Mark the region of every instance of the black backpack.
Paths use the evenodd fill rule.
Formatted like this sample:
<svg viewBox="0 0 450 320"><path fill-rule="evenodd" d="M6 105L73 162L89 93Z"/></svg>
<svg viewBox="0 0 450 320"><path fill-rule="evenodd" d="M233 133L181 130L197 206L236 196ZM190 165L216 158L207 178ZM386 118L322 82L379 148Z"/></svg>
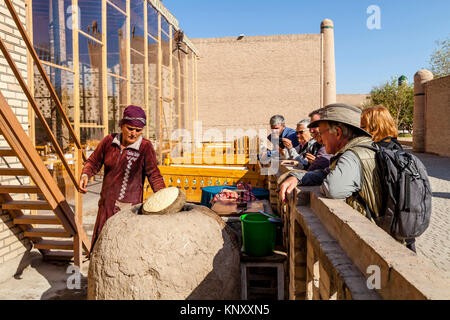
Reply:
<svg viewBox="0 0 450 320"><path fill-rule="evenodd" d="M382 185L382 204L378 218L373 214L361 196L357 197L365 206L368 217L372 217L377 224L392 236L398 240L412 239L418 237L426 230L430 223L432 192L426 169L422 162L413 154L405 152L395 138L388 137L379 142L373 143L373 147L358 145L370 149L376 152L376 160L377 166L380 172L380 177Z"/></svg>

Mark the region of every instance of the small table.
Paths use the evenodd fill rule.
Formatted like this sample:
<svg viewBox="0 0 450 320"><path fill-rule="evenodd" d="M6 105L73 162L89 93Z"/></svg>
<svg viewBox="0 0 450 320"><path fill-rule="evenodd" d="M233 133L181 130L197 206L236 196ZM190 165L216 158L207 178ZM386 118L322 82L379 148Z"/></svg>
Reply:
<svg viewBox="0 0 450 320"><path fill-rule="evenodd" d="M280 251L274 251L272 255L268 256L260 257L254 257L248 256L245 252L241 252L240 258L241 262L241 296L242 300L247 300L248 294L247 268L252 267L256 267L277 268L277 296L278 300L284 300L284 263L287 258L287 253Z"/></svg>
<svg viewBox="0 0 450 320"><path fill-rule="evenodd" d="M247 207L238 208L236 202L228 201L218 201L213 204L211 208L214 211L220 216L233 216L238 217L242 214L254 212L258 212L258 210L265 211L264 200L255 200L247 203Z"/></svg>
<svg viewBox="0 0 450 320"><path fill-rule="evenodd" d="M220 193L223 189L236 190L237 188L236 186L226 185L215 185L217 186L212 186L202 187L201 190L202 188L201 204L210 208L211 208L211 204L210 203L211 199L213 199L216 194ZM269 199L269 190L263 188L253 187L252 192L255 196L257 198L260 200Z"/></svg>

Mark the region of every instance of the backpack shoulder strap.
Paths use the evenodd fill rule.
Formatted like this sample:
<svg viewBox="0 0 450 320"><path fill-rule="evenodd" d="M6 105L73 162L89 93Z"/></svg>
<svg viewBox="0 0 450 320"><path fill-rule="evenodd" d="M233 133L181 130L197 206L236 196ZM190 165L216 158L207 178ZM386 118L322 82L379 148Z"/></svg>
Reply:
<svg viewBox="0 0 450 320"><path fill-rule="evenodd" d="M367 203L362 197L359 192L354 192L353 195L356 199L358 201L364 206L366 213L366 219L367 217L370 221L371 220L375 221L376 216L373 212L369 207Z"/></svg>
<svg viewBox="0 0 450 320"><path fill-rule="evenodd" d="M370 146L366 145L356 145L352 148L359 147L365 148L371 150L375 152L378 152L379 150L380 149L374 146L375 145Z"/></svg>
<svg viewBox="0 0 450 320"><path fill-rule="evenodd" d="M366 213L366 218L367 218L372 221L372 220L375 221L376 216L372 210L369 207L367 203L361 195L359 191L353 193L353 197L362 205L364 206ZM360 147L371 150L378 153L379 149L374 145L370 146L366 145L357 145L352 148L359 147ZM360 159L358 155L354 150L350 149L348 150L352 152L357 156L358 159ZM364 180L363 178L363 182L364 184Z"/></svg>

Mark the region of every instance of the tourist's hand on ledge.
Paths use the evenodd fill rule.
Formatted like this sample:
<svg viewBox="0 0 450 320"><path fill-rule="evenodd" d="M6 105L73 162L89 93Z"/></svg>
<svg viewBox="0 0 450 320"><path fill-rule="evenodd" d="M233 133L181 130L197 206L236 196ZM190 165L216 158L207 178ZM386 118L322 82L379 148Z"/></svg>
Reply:
<svg viewBox="0 0 450 320"><path fill-rule="evenodd" d="M280 191L279 195L281 200L285 202L287 202L287 194L291 193L295 188L298 184L298 182L297 178L292 176L293 177L290 177L283 182L280 187Z"/></svg>

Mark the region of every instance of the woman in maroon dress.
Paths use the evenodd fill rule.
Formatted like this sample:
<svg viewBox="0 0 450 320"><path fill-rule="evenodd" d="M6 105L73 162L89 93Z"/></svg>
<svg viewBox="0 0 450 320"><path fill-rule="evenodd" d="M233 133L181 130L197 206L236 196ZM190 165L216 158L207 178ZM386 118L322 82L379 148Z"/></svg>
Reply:
<svg viewBox="0 0 450 320"><path fill-rule="evenodd" d="M143 199L143 188L146 176L154 192L166 187L157 165L156 156L152 143L142 137L143 128L146 124L146 115L142 108L131 105L126 108L120 123L121 134L110 134L103 139L86 162L83 168L80 183L82 193L86 193L89 179L99 172L104 164L104 176L99 205L98 213L92 239L92 250L105 222L112 216L120 210L116 205L116 201L135 205L141 203Z"/></svg>

